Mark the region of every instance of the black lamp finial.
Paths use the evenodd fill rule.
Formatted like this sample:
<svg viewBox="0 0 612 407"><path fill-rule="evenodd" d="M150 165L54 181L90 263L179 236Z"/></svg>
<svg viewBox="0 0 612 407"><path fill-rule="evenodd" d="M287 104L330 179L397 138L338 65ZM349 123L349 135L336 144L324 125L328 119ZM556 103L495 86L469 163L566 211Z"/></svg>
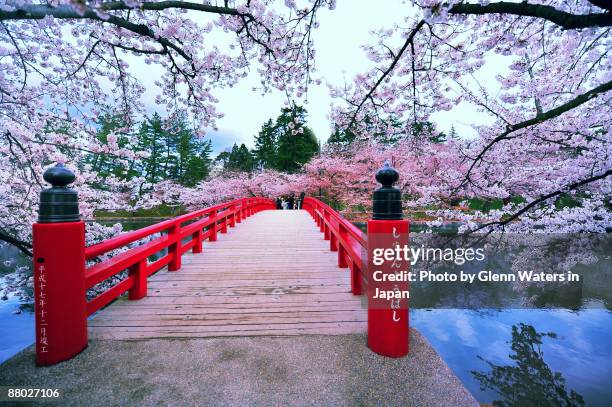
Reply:
<svg viewBox="0 0 612 407"><path fill-rule="evenodd" d="M75 222L80 221L77 192L69 188L68 185L74 182L76 178L75 174L59 162L53 167L48 168L43 175L44 180L53 186L43 190L40 194L39 216L38 223L48 223Z"/></svg>
<svg viewBox="0 0 612 407"><path fill-rule="evenodd" d="M374 191L373 196L373 220L398 220L403 218L401 195L401 191L392 185L399 180L399 174L387 161L383 167L378 170L375 177L382 187Z"/></svg>

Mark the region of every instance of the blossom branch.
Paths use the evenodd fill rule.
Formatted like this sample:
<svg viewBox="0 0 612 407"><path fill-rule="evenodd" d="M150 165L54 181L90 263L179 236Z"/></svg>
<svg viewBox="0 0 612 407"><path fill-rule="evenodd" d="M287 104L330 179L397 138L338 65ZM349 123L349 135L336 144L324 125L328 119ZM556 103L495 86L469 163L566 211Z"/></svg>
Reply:
<svg viewBox="0 0 612 407"><path fill-rule="evenodd" d="M544 195L532 201L516 212L503 220L489 222L481 225L477 228L469 231L468 233L473 233L475 232L491 226L503 226L517 219L522 215L538 205L550 199L568 192L576 190L586 185L606 178L612 174L612 168L598 175L593 176L571 184L563 188Z"/></svg>
<svg viewBox="0 0 612 407"><path fill-rule="evenodd" d="M377 81L370 89L364 98L358 103L354 112L346 128L346 129L350 129L355 122L359 112L367 100L372 99L375 91L383 82L387 76L389 76L409 46L413 43L415 36L418 32L425 24L425 20L420 20L415 27L410 33L400 50L395 55L392 62Z"/></svg>
<svg viewBox="0 0 612 407"><path fill-rule="evenodd" d="M508 14L545 19L554 23L565 29L578 29L592 27L599 27L612 26L612 13L608 12L604 13L578 14L574 14L563 11L547 5L533 4L525 2L518 3L502 2L489 3L485 5L481 4L463 3L453 5L449 10L449 14L475 15L494 14Z"/></svg>
<svg viewBox="0 0 612 407"><path fill-rule="evenodd" d="M493 146L504 139L508 139L510 135L516 131L530 127L559 116L564 113L569 111L585 103L599 95L608 91L612 90L612 80L605 83L594 88L587 92L582 94L558 107L537 115L533 118L507 127L506 131L500 134L492 140L480 151L471 164L466 174L464 182L469 180L471 173L478 163Z"/></svg>

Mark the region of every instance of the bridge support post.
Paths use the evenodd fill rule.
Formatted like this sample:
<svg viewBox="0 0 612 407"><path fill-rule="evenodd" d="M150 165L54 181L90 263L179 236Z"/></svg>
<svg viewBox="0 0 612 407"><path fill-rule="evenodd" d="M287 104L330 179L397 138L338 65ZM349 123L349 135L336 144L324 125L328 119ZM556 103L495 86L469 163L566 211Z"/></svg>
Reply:
<svg viewBox="0 0 612 407"><path fill-rule="evenodd" d="M241 216L242 208L242 200L240 203L240 206L234 208L235 210L234 216L236 224L237 223L241 223L242 219L242 214Z"/></svg>
<svg viewBox="0 0 612 407"><path fill-rule="evenodd" d="M320 232L324 233L325 229L325 221L324 223L325 217L324 219L325 214L325 210L326 209L322 208L323 213L320 213L319 218L319 226Z"/></svg>
<svg viewBox="0 0 612 407"><path fill-rule="evenodd" d="M195 242L192 250L192 253L196 254L198 253L202 253L202 230L200 229L192 235L192 238Z"/></svg>
<svg viewBox="0 0 612 407"><path fill-rule="evenodd" d="M376 179L382 186L373 193L373 219L368 221L367 229L368 237L368 283L367 292L368 308L367 341L371 350L381 355L391 357L402 357L408 354L409 348L409 302L408 295L409 285L408 281L386 281L381 276L393 274L408 270L408 264L407 259L396 259L375 263L373 252L400 247L408 244L409 225L408 221L403 219L401 196L401 191L392 185L400 178L396 170L387 164L376 173ZM381 298L380 292L393 293L392 297ZM375 273L379 274L378 278L374 279Z"/></svg>
<svg viewBox="0 0 612 407"><path fill-rule="evenodd" d="M339 224L338 241L338 268L344 268L348 267L346 259L347 252L345 247L343 246L342 241L348 241L347 237L346 239L347 231L343 224Z"/></svg>
<svg viewBox="0 0 612 407"><path fill-rule="evenodd" d="M362 282L361 278L362 274L361 270L356 263L352 262L349 266L351 274L351 290L353 295L362 295Z"/></svg>
<svg viewBox="0 0 612 407"><path fill-rule="evenodd" d="M227 213L224 213L221 223L220 233L225 234L227 233L227 228L228 218Z"/></svg>
<svg viewBox="0 0 612 407"><path fill-rule="evenodd" d="M168 253L173 257L168 265L168 271L178 271L181 267L181 241L179 237L180 225L176 224L169 229L169 236L171 239L175 239L175 242L171 244L168 248Z"/></svg>
<svg viewBox="0 0 612 407"><path fill-rule="evenodd" d="M63 165L59 164L45 171L43 178L53 186L41 192L38 222L33 225L34 294L35 304L36 348L36 363L41 366L54 364L72 358L83 350L88 345L86 309L85 268L85 226L79 215L77 193L68 187L75 179L75 175Z"/></svg>
<svg viewBox="0 0 612 407"><path fill-rule="evenodd" d="M217 210L210 211L209 218L214 221L213 222L209 227L210 233L209 237L209 241L212 242L217 241L217 214L218 214Z"/></svg>
<svg viewBox="0 0 612 407"><path fill-rule="evenodd" d="M147 261L148 260L144 259L133 265L129 268L128 272L129 276L134 278L134 286L129 290L128 299L131 300L138 300L146 297L147 293Z"/></svg>
<svg viewBox="0 0 612 407"><path fill-rule="evenodd" d="M235 210L235 206L231 206L228 210L232 213L229 215L229 227L233 228L236 224L236 217Z"/></svg>
<svg viewBox="0 0 612 407"><path fill-rule="evenodd" d="M330 221L330 215L325 209L324 212L324 217L323 221L324 229L324 240L330 240L330 234L331 234L329 225L328 224Z"/></svg>
<svg viewBox="0 0 612 407"><path fill-rule="evenodd" d="M338 246L337 239L336 235L332 232L331 234L330 232L330 251L335 252L333 251L338 251Z"/></svg>

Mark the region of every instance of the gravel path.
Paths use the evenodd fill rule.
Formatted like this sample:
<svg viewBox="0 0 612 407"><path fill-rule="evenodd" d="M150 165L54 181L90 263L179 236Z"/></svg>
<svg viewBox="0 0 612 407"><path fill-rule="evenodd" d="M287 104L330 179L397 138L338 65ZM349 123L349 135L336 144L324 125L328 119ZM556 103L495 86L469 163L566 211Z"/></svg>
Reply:
<svg viewBox="0 0 612 407"><path fill-rule="evenodd" d="M60 388L63 395L60 405L81 406L116 405L136 406L163 405L226 406L314 406L391 405L414 406L478 406L476 401L417 330L411 330L411 355L402 359L382 358L366 348L364 335L278 337L258 337L129 341L91 341L89 347L74 359L51 367L39 368L34 366L34 348L30 347L0 366L0 386L25 386L41 388Z"/></svg>

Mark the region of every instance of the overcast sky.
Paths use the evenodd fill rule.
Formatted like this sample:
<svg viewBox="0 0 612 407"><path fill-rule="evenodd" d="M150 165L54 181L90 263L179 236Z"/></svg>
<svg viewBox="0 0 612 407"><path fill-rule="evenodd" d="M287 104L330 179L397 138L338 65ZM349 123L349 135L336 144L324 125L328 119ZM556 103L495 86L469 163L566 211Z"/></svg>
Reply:
<svg viewBox="0 0 612 407"><path fill-rule="evenodd" d="M327 116L332 101L326 83L336 84L351 81L355 74L365 72L374 65L368 60L360 46L372 41L371 30L392 27L394 23L401 23L404 17L410 13L410 5L402 4L400 0L386 0L377 4L369 0L341 0L334 11L321 10L319 16L320 27L312 33L317 54L316 61L317 75L324 80L320 86L310 85L307 103L302 103L308 111L308 126L314 130L316 136L323 142L330 136L331 125ZM244 79L236 87L216 90L212 93L219 98L218 110L226 115L218 121L219 131L211 131L206 135L212 139L215 152L219 152L230 147L234 142L253 147L254 137L267 119L277 117L287 98L281 91L263 95L251 89L259 84L259 78L253 68L254 73ZM469 124L481 124L488 119L472 107L464 105L460 106L449 112L437 113L432 118L440 130L447 131L454 125L459 135L466 137L474 136L475 132ZM480 77L486 88L495 94L496 82L493 75L499 70L494 64L488 63L482 70ZM136 72L142 72L142 78L147 89L153 89L156 73L151 67L134 60ZM153 104L151 94L147 103L150 113L159 107ZM225 41L215 36L215 41Z"/></svg>

